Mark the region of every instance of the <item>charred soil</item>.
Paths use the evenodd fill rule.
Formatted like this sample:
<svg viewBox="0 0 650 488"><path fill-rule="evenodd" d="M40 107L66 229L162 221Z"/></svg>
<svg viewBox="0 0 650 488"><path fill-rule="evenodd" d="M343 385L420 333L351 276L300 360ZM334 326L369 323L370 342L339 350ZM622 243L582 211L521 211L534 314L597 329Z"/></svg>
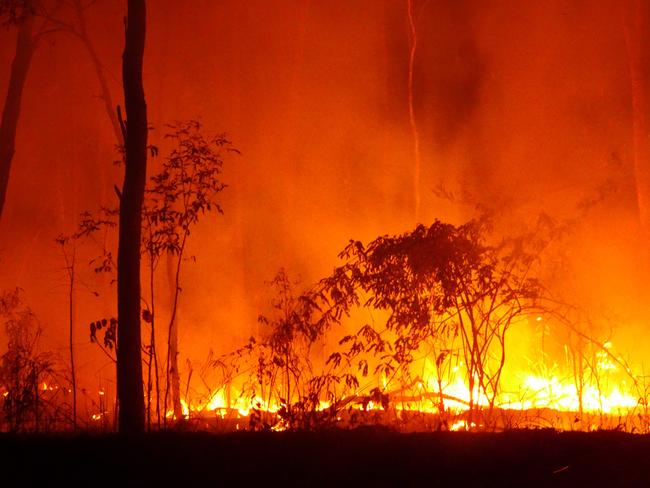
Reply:
<svg viewBox="0 0 650 488"><path fill-rule="evenodd" d="M78 486L168 486L174 484L197 486L569 486L648 486L650 482L650 436L608 432L577 433L546 430L511 431L503 433L481 433L447 432L420 434L400 434L377 427L345 431L268 433L264 432L242 432L220 435L198 432L172 432L133 437L112 435L44 436L20 436L7 434L0 436L0 455L3 479L18 486Z"/></svg>

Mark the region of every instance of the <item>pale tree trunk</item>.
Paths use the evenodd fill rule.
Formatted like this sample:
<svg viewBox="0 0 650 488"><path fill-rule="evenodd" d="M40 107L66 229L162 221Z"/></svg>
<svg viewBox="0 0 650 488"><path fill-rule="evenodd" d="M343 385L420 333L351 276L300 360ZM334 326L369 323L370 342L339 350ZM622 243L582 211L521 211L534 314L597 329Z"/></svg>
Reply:
<svg viewBox="0 0 650 488"><path fill-rule="evenodd" d="M414 106L414 78L415 58L418 44L416 21L417 23L416 15L414 11L414 0L407 0L407 12L409 27L409 51L408 74L408 99L409 121L413 142L414 161L413 174L414 215L416 222L419 221L421 201L420 183L421 165L420 137L416 120Z"/></svg>
<svg viewBox="0 0 650 488"><path fill-rule="evenodd" d="M110 122L117 144L121 145L124 143L122 134L116 114L104 67L100 59L88 33L85 18L84 9L81 0L75 0L74 4L79 30L79 38L83 44L87 51L95 70L101 92L100 99L102 100L106 114Z"/></svg>
<svg viewBox="0 0 650 488"><path fill-rule="evenodd" d="M632 103L634 163L634 169L636 184L636 192L640 223L645 232L650 231L650 142L648 122L648 93L650 74L650 28L649 18L650 10L648 3L641 0L629 0L624 15L624 31L627 50Z"/></svg>
<svg viewBox="0 0 650 488"><path fill-rule="evenodd" d="M141 294L140 271L140 262L142 210L146 179L147 153L147 113L142 76L146 26L146 0L128 0L128 7L125 48L123 55L123 81L126 113L125 136L125 176L120 201L118 259L118 333L117 356L117 384L119 404L119 432L129 434L145 432L144 403L144 394L142 378L140 303Z"/></svg>
<svg viewBox="0 0 650 488"><path fill-rule="evenodd" d="M11 67L9 85L0 122L0 219L3 212L9 180L12 161L15 153L15 141L23 92L34 51L35 45L32 33L34 21L33 15L27 13L18 26L15 53Z"/></svg>

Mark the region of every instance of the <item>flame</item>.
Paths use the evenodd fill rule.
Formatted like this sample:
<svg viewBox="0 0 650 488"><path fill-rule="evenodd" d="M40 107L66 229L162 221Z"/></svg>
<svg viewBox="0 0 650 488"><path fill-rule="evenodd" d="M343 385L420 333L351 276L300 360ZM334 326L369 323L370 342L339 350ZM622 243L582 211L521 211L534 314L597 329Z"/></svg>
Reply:
<svg viewBox="0 0 650 488"><path fill-rule="evenodd" d="M639 406L639 397L623 390L627 383L623 381L608 387L591 383L583 385L581 396L574 381L570 378L562 379L555 374L548 377L532 374L521 374L522 378L515 392L503 392L496 397L495 404L498 408L524 410L544 408L560 411L573 412L581 411L590 413L623 414ZM447 399L448 406L457 411L468 410L471 399L469 390L464 379L465 372L459 365L453 368L453 381L443 385L442 392ZM600 373L613 372L619 369L606 352L601 351L595 354L598 359L597 368ZM438 387L433 365L427 360L427 373L422 388L429 392L438 392ZM482 407L488 407L490 403L486 395L475 388L472 398L475 404ZM602 345L606 349L612 349L611 341Z"/></svg>
<svg viewBox="0 0 650 488"><path fill-rule="evenodd" d="M339 422L348 420L352 412L376 412L387 418L394 412L394 418L405 419L414 412L441 417L449 430L472 430L486 427L486 423L472 416L472 412L501 412L532 411L564 412L576 414L565 418L578 418L582 415L615 416L633 419L645 412L645 403L629 367L614 352L614 345L610 340L595 345L589 372L582 375L579 381L558 364L547 366L531 363L530 371L520 368L505 368L496 393L484 391L477 386L470 392L468 370L459 356L442 371L434 355L422 358L414 363L413 369L421 372L416 382L406 389L396 388L394 377L389 378L383 372L347 396L350 401L322 399L310 404L314 412L325 412L332 408L332 418ZM230 427L240 430L263 414L264 424L273 431L288 430L287 407L279 391L264 398L258 395L245 394L244 380L239 384L235 381L215 389L201 401L182 400L183 418L211 418L224 421L239 420ZM603 426L584 417L586 421L576 428L595 428ZM378 390L389 399L379 399L369 392ZM532 323L543 321L541 316L531 318ZM341 408L351 413L346 416L341 414ZM173 418L173 411L168 411L167 418Z"/></svg>
<svg viewBox="0 0 650 488"><path fill-rule="evenodd" d="M501 392L494 399L494 407L505 411L543 409L565 412L575 412L624 415L639 407L640 399L629 390L627 382L597 385L593 382L585 382L580 393L572 378L556 375L545 375L518 372L519 380L515 389ZM475 407L486 409L490 407L490 399L476 387L471 395L466 383L467 372L461 363L452 368L450 378L439 387L435 366L431 360L425 361L424 376L418 383L417 390L425 400L397 401L390 405L398 412L405 411L435 414L447 413L460 414L469 410L472 401ZM241 395L232 400L229 406L223 388L214 391L205 402L191 404L182 399L183 414L185 418L210 415L223 419L230 413L236 412L236 419L248 419L254 409L269 414L277 414L283 406L278 403L268 402L258 396L247 399ZM597 353L597 369L604 374L617 372L620 368L611 359L608 353ZM355 411L385 411L384 406L372 399L363 404L358 403L351 406ZM460 418L452 422L449 431L470 430L477 427L477 423ZM322 412L334 406L331 401L321 400L314 411ZM280 419L270 428L274 431L287 430L287 424ZM378 380L385 389L390 385L386 378L382 377ZM443 398L444 412L437 398L438 394ZM610 342L602 346L608 350L613 347ZM167 416L172 417L174 412L168 411ZM238 422L236 429L242 428ZM361 389L358 394L364 394Z"/></svg>

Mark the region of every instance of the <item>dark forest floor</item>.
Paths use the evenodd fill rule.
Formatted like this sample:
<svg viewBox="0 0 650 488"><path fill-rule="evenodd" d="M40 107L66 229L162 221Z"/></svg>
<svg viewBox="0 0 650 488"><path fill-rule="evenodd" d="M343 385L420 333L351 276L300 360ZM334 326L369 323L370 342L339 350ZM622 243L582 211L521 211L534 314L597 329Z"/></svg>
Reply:
<svg viewBox="0 0 650 488"><path fill-rule="evenodd" d="M0 435L0 486L53 486L63 481L63 486L179 486L197 488L213 486L255 486L262 488L279 486L650 486L650 437L616 432L560 433L548 430L513 431L495 434L453 432L420 434L400 434L381 429L368 428L346 431L341 430L313 433L261 433L245 432L229 434L192 433L161 433L132 438L125 438L113 435L45 436L24 436Z"/></svg>

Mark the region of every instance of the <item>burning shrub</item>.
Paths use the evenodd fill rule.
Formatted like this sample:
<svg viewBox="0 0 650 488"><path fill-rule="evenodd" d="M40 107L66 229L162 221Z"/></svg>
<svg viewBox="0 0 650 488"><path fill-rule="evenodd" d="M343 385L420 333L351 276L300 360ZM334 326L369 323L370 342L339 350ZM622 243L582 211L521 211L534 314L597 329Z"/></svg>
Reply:
<svg viewBox="0 0 650 488"><path fill-rule="evenodd" d="M2 392L2 412L8 429L13 432L29 430L38 431L45 418L51 414L48 410L50 406L45 398L51 391L47 385L52 383L53 367L53 360L48 354L38 353L38 343L41 333L41 328L36 322L33 314L29 308L21 308L20 290L16 289L0 295L0 315L3 319L8 342L7 352L0 357L0 392Z"/></svg>
<svg viewBox="0 0 650 488"><path fill-rule="evenodd" d="M450 368L450 361L465 369L466 386L469 393L468 406L471 413L481 402L492 409L499 390L499 382L506 358L506 338L509 327L532 311L540 292L538 282L529 275L536 256L525 249L524 240L509 239L492 246L486 243L487 226L485 221L472 221L460 227L437 221L428 227L421 225L411 232L396 236L381 236L365 246L360 242L352 240L340 255L346 262L324 281L332 297L349 313L351 305L382 312L387 316L382 328L367 323L356 334L344 337L339 343L347 347L344 357L350 365L355 361L363 378L369 374L369 361L375 361L374 374L382 376L382 388L392 388L400 394L417 386L423 390L423 378L413 375L413 365L425 356L434 357L439 411L444 411L443 373ZM330 356L331 361L342 361L339 353Z"/></svg>
<svg viewBox="0 0 650 488"><path fill-rule="evenodd" d="M592 429L593 418L582 419L584 401L588 412L600 411L599 425L607 425L610 405L626 406L629 416L616 422L631 426L634 412L641 412L635 399L606 384L614 374L627 375L641 396L647 398L646 383L635 377L623 359L611 351L611 342L599 340L582 330L586 319L579 309L553 299L536 277L544 272L542 254L555 235L543 218L534 232L514 238L494 238L486 219L481 219L457 226L437 221L428 227L421 225L406 234L379 237L367 245L352 240L340 255L344 263L310 289L300 294L282 269L271 283L276 293L270 313L258 317L263 332L239 350L211 362L213 368L222 372L221 385L199 406L187 402L189 412L213 411L239 429L242 417L248 419L249 428L256 430L317 429L333 425L344 427L372 424L393 425L403 430L457 429L492 429L536 425L554 415L551 424ZM573 376L556 363L536 362L525 375L515 378L504 372L516 325L524 335L541 324L564 332L554 334L566 352L573 352ZM332 337L353 323L357 330L337 341ZM240 396L232 402L232 387L239 388ZM514 385L514 393L505 389Z"/></svg>
<svg viewBox="0 0 650 488"><path fill-rule="evenodd" d="M490 411L494 408L506 359L506 338L509 328L535 309L541 288L530 273L537 254L527 250L526 239L510 239L488 246L486 221L480 220L457 226L436 221L430 227L420 226L405 235L379 237L366 246L353 240L339 256L346 262L308 292L296 295L293 284L282 270L271 283L277 294L272 303L273 314L258 317L265 332L260 340L252 340L244 354L238 355L238 371L252 371L242 394L253 413L249 419L253 428L315 428L339 421L344 416L351 425L369 417L362 412L382 410L386 412L399 405L401 412L410 408L422 410L422 401L432 401L438 414L445 414L447 401L462 405L470 413L465 425L472 425L471 416L485 407ZM339 349L325 355L327 331L365 309L374 320L339 341ZM452 376L464 374L467 399L446 392ZM424 371L427 364L433 365L432 371Z"/></svg>
<svg viewBox="0 0 650 488"><path fill-rule="evenodd" d="M256 407L277 413L281 427L309 429L326 424L335 419L335 411L331 406L339 396L338 385L359 386L352 377L338 375L330 369L320 370L313 358L313 352L328 329L337 319L326 306L327 302L321 290L315 289L296 296L294 285L282 269L271 283L277 294L272 303L273 315L269 317L261 315L258 320L265 330L265 337L250 350L256 353L255 374L250 386L251 398L258 398ZM275 422L256 422L267 427Z"/></svg>

